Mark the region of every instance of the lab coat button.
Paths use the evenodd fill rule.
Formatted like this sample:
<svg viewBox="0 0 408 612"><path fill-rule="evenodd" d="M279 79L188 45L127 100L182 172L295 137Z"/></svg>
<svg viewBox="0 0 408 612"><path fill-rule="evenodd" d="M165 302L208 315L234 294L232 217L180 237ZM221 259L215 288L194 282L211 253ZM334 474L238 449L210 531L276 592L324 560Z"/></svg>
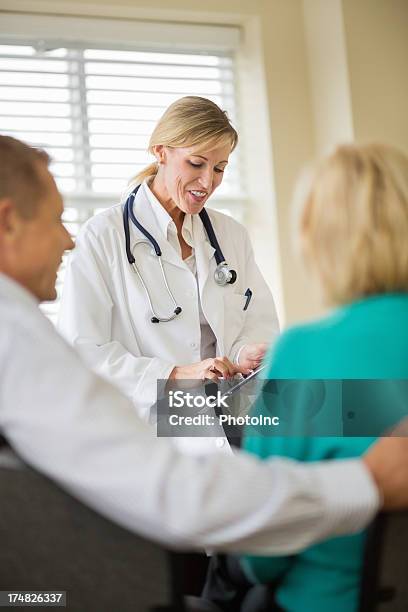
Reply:
<svg viewBox="0 0 408 612"><path fill-rule="evenodd" d="M197 348L198 346L199 345L195 342L191 342L190 344L191 348Z"/></svg>
<svg viewBox="0 0 408 612"><path fill-rule="evenodd" d="M224 447L225 443L225 438L217 438L215 442L217 448L221 448Z"/></svg>

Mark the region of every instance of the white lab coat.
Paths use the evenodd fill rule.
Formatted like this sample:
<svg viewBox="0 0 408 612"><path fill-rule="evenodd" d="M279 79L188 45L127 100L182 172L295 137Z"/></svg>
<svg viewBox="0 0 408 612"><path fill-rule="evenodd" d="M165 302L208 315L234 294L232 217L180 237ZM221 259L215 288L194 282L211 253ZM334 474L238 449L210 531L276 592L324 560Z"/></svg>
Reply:
<svg viewBox="0 0 408 612"><path fill-rule="evenodd" d="M199 289L194 275L169 242L153 211L143 184L136 195L134 209L136 217L158 242L162 250L162 259L168 283L178 304L183 308L182 313L171 322L154 324L146 295L137 276L127 260L124 235L122 206L117 205L95 216L86 223L80 232L66 272L58 326L61 332L78 350L88 365L118 386L133 402L139 414L148 421L151 417L150 411L156 400L157 379L167 379L173 367L201 361L200 340L199 299L205 316L217 339L217 354L234 360L243 344L254 342L270 342L278 334L279 326L272 295L255 262L252 248L245 228L230 217L212 210L208 210L217 237L229 266L237 271L237 282L225 287L218 286L213 278L216 265L214 253L198 214L191 218ZM150 292L154 307L159 316L168 316L175 309L166 291L156 255L139 230L130 222L131 248L142 276ZM215 438L204 446L197 437L187 450L205 451L222 447L222 441ZM243 310L246 300L245 293L249 287L254 294L247 310Z"/></svg>
<svg viewBox="0 0 408 612"><path fill-rule="evenodd" d="M130 402L116 389L87 369L74 350L67 345L40 311L32 295L15 282L0 274L0 431L24 460L57 481L81 500L125 527L169 545L278 554L294 552L318 539L362 529L372 518L379 505L378 492L362 461L356 459L323 464L301 465L291 461L278 459L262 462L243 453L234 456L212 455L201 459L180 454L168 440L155 438L150 427L137 416Z"/></svg>

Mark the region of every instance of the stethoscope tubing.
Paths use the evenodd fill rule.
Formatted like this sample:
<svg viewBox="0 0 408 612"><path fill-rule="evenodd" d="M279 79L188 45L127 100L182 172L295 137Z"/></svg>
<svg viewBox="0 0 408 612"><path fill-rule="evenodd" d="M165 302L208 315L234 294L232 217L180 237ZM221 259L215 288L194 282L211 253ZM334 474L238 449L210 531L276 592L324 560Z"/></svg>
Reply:
<svg viewBox="0 0 408 612"><path fill-rule="evenodd" d="M199 215L203 224L209 239L212 246L215 250L215 253L214 253L217 265L222 264L220 263L225 263L225 259L220 246L217 239L210 219L207 211L203 208L200 212Z"/></svg>
<svg viewBox="0 0 408 612"><path fill-rule="evenodd" d="M183 310L178 306L173 294L168 284L162 263L161 256L159 256L158 260L160 267L163 280L168 294L173 303L174 307L173 314L169 317L159 317L156 313L154 308L149 290L143 279L143 278L137 266L135 261L131 264L139 279L142 285L146 295L152 315L151 322L155 323L162 322L168 322L174 319ZM151 245L149 244L149 249ZM147 244L143 241L144 244Z"/></svg>
<svg viewBox="0 0 408 612"><path fill-rule="evenodd" d="M147 297L152 315L151 323L168 322L174 319L182 312L182 308L178 305L168 283L161 258L162 252L158 243L155 239L143 226L137 219L134 213L133 206L135 198L140 186L139 184L129 195L124 205L123 214L123 222L125 237L125 248L128 261L136 273L142 285ZM131 250L130 243L130 235L129 218L154 249L156 255L159 263L163 280L168 294L174 306L173 314L169 317L159 317L156 313L154 308L149 290L136 264L135 258ZM235 282L237 276L235 270L229 270L222 251L216 236L210 219L207 211L203 208L199 214L210 242L213 248L217 266L214 278L216 283L220 285L224 285ZM217 273L221 268L221 277L229 275L229 279L220 283L217 279Z"/></svg>

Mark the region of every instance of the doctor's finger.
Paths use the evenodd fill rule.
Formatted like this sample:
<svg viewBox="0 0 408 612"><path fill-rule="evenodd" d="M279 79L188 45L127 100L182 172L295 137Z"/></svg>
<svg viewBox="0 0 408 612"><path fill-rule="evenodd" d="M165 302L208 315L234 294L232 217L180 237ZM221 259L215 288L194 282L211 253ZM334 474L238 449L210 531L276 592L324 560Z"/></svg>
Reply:
<svg viewBox="0 0 408 612"><path fill-rule="evenodd" d="M222 358L218 358L214 359L213 367L220 371L224 377L229 377L233 376L239 372L239 367L235 366L228 358L224 357Z"/></svg>
<svg viewBox="0 0 408 612"><path fill-rule="evenodd" d="M219 377L219 373L216 372L209 368L204 371L203 380L218 380L220 376Z"/></svg>

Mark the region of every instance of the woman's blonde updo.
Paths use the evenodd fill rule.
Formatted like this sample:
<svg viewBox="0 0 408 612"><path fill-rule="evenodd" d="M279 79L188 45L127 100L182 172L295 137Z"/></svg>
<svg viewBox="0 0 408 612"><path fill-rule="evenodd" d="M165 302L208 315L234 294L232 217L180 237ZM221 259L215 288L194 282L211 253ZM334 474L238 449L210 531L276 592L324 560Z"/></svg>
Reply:
<svg viewBox="0 0 408 612"><path fill-rule="evenodd" d="M394 147L381 144L340 146L317 166L303 195L303 211L301 219L301 232L303 251L318 273L327 300L333 304L341 304L375 294L408 291L408 157Z"/></svg>
<svg viewBox="0 0 408 612"><path fill-rule="evenodd" d="M172 103L159 120L150 138L148 150L152 155L154 145L162 145L170 147L197 147L197 151L211 150L229 144L232 150L236 147L238 140L238 134L231 124L225 111L221 110L215 103L208 99L196 96L186 96ZM156 175L158 170L158 163L154 162L143 169L129 182L131 186L139 184L145 179Z"/></svg>

